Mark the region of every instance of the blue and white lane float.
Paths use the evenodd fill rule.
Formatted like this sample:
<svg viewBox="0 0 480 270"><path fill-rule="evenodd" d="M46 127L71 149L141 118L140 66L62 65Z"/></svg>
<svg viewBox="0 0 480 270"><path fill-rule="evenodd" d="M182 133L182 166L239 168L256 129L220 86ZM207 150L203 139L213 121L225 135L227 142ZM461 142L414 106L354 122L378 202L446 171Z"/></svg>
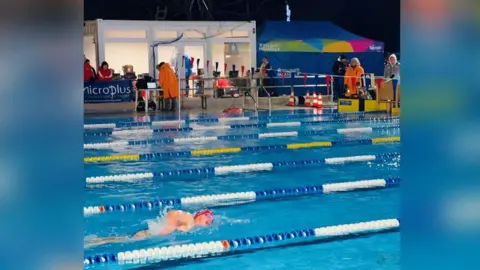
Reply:
<svg viewBox="0 0 480 270"><path fill-rule="evenodd" d="M111 142L84 144L84 149L109 149L118 147L131 146L165 144L187 143L196 142L203 142L225 140L230 141L230 140L253 139L279 138L286 137L299 137L314 136L332 134L370 133L383 130L400 128L400 125L396 124L397 125L392 125L373 127L342 128L336 129L316 130L300 131L278 132L261 133L251 134L226 135L220 136L209 136L187 137L143 140L119 140Z"/></svg>
<svg viewBox="0 0 480 270"><path fill-rule="evenodd" d="M189 118L178 120L145 121L143 122L128 122L106 123L88 124L84 124L84 129L102 129L115 128L138 127L160 126L165 125L170 125L183 124L187 125L191 123L222 123L240 121L256 121L265 120L263 121L292 119L309 118L327 116L334 116L369 115L386 113L386 111L374 111L372 112L353 112L339 113L337 112L329 113L296 114L292 115L287 114L270 116L262 116L240 117L230 117L208 118Z"/></svg>
<svg viewBox="0 0 480 270"><path fill-rule="evenodd" d="M317 121L307 121L285 122L268 123L250 124L224 125L213 125L189 127L153 129L149 128L125 129L109 131L88 132L84 133L84 137L105 136L139 135L150 135L155 133L174 132L189 132L194 131L217 130L252 128L264 128L287 127L295 127L317 125L332 123L368 122L388 122L401 119L397 116L392 117L372 118L364 118L362 117L346 119L321 120Z"/></svg>
<svg viewBox="0 0 480 270"><path fill-rule="evenodd" d="M266 171L270 171L283 168L300 167L312 165L320 165L325 164L327 165L342 164L354 162L365 162L395 158L400 156L400 153L396 152L389 153L386 153L374 155L365 155L317 159L290 161L283 161L260 163L236 165L212 167L195 168L160 172L142 172L136 173L101 176L86 177L86 184L94 184L112 182L131 182L136 180L151 179L158 177L163 178L175 176L210 175L224 175L234 173L241 173Z"/></svg>
<svg viewBox="0 0 480 270"><path fill-rule="evenodd" d="M160 199L153 200L119 204L94 206L84 207L84 216L89 216L109 212L120 212L144 210L160 209L164 207L171 207L177 209L188 209L206 207L210 208L215 207L250 203L287 198L299 197L342 192L385 188L398 187L400 183L400 177L389 177L391 178L363 180L327 184L319 185L313 185L298 187L270 189L265 190L241 192L218 194L195 196L158 200Z"/></svg>
<svg viewBox="0 0 480 270"><path fill-rule="evenodd" d="M335 239L343 236L358 237L363 235L379 233L383 232L396 231L400 229L400 219L383 219L379 220L314 228L299 230L291 230L283 232L269 232L263 235L258 235L242 238L237 238L189 244L166 246L144 249L126 251L122 252L89 256L84 258L84 265L100 265L110 263L117 263L121 264L128 263L151 263L191 258L199 258L212 257L234 253L239 251L256 250L266 247L275 246L282 246L295 243L314 243L314 240L324 240Z"/></svg>

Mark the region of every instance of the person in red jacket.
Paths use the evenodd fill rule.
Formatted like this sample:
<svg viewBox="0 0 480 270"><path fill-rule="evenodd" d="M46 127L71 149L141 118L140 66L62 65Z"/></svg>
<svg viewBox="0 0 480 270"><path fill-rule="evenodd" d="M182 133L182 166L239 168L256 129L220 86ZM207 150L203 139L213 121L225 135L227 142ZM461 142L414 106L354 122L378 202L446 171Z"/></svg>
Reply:
<svg viewBox="0 0 480 270"><path fill-rule="evenodd" d="M84 81L91 81L95 79L94 69L93 68L90 64L90 61L87 59L85 59L84 64Z"/></svg>
<svg viewBox="0 0 480 270"><path fill-rule="evenodd" d="M98 70L98 74L97 79L103 81L108 81L112 80L113 73L112 69L109 69L109 67L108 63L104 61Z"/></svg>

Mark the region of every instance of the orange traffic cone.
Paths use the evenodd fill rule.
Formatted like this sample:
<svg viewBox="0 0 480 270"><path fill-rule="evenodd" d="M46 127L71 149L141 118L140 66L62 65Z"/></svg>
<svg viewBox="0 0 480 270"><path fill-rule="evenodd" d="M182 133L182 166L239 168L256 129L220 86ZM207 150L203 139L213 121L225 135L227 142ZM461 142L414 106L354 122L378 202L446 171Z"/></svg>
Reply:
<svg viewBox="0 0 480 270"><path fill-rule="evenodd" d="M304 106L306 107L310 107L312 106L310 97L309 92L307 89L305 100L305 102Z"/></svg>
<svg viewBox="0 0 480 270"><path fill-rule="evenodd" d="M320 95L319 93L318 100L315 107L318 108L323 108L323 101L321 93Z"/></svg>
<svg viewBox="0 0 480 270"><path fill-rule="evenodd" d="M291 94L287 105L290 106L295 106L295 101L294 92L292 88L291 93Z"/></svg>
<svg viewBox="0 0 480 270"><path fill-rule="evenodd" d="M313 95L313 101L311 105L313 107L317 107L318 102L316 93L314 90Z"/></svg>

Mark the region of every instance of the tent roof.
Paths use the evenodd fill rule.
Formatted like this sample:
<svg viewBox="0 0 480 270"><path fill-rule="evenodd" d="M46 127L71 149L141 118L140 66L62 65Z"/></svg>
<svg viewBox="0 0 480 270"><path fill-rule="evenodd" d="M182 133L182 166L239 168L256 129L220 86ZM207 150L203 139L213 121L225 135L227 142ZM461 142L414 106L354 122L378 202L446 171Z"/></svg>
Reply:
<svg viewBox="0 0 480 270"><path fill-rule="evenodd" d="M258 50L265 52L310 52L333 53L366 52L383 52L384 43L365 38L354 34L330 22L316 22L296 21L292 22L280 21L266 21L257 38L257 42L259 46Z"/></svg>
<svg viewBox="0 0 480 270"><path fill-rule="evenodd" d="M354 34L328 21L293 21L289 22L283 21L266 21L262 27L261 31L257 37L260 42L266 42L272 40L286 39L295 40L312 39L316 38L320 39L347 40L352 40L365 39L365 38Z"/></svg>

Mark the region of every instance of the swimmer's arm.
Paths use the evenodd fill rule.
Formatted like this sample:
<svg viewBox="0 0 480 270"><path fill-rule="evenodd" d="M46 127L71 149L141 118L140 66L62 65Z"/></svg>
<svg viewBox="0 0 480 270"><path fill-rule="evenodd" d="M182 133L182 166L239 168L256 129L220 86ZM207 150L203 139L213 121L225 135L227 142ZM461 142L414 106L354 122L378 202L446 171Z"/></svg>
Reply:
<svg viewBox="0 0 480 270"><path fill-rule="evenodd" d="M132 236L132 238L136 240L140 240L144 239L148 237L148 230L142 230L140 231L139 231Z"/></svg>
<svg viewBox="0 0 480 270"><path fill-rule="evenodd" d="M84 248L90 248L96 246L107 244L117 243L121 243L129 240L130 238L127 236L121 236L119 237L111 237L99 238L95 238L85 242L84 244Z"/></svg>
<svg viewBox="0 0 480 270"><path fill-rule="evenodd" d="M194 222L193 218L189 219L185 219L178 222L176 227L177 229L178 230L184 232L190 231L194 226Z"/></svg>
<svg viewBox="0 0 480 270"><path fill-rule="evenodd" d="M171 225L168 225L164 227L160 230L159 234L162 235L170 234L171 233L177 229L176 227Z"/></svg>
<svg viewBox="0 0 480 270"><path fill-rule="evenodd" d="M179 226L178 225L177 230L184 232L190 231L191 230L191 226L189 226L186 224L184 225Z"/></svg>

